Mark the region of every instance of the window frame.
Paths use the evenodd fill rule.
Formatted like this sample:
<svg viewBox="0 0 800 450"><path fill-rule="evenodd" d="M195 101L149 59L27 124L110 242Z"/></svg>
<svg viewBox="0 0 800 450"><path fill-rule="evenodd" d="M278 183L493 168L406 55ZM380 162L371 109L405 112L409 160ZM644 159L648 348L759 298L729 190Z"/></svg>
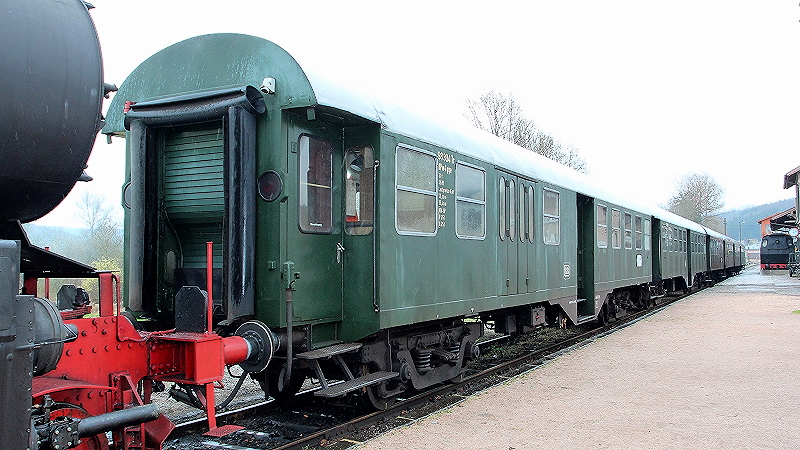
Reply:
<svg viewBox="0 0 800 450"><path fill-rule="evenodd" d="M642 231L643 223L642 216L636 215L634 218L634 248L638 251L643 249L643 235Z"/></svg>
<svg viewBox="0 0 800 450"><path fill-rule="evenodd" d="M298 191L297 208L298 206L297 218L298 228L301 233L306 234L331 235L334 231L334 216L333 212L334 200L333 196L334 170L334 147L331 140L323 138L307 133L302 133L298 138L297 144L298 150L297 164L298 182L297 180ZM301 173L303 169L303 144L304 139L309 140L309 146L308 165L307 172L311 164L311 157L310 152L311 148L310 141L315 140L326 144L330 147L329 162L329 167L330 171L329 175L330 184L327 188L329 209L329 222L327 228L322 223L319 229L315 227L311 228L304 225L302 213L302 207L303 193L306 192L306 201L308 201L308 190L303 190L304 180L306 180L305 186L310 186L307 177L303 178ZM310 226L313 222L306 220ZM306 219L308 219L308 212L306 212ZM317 187L325 187L321 185L317 185Z"/></svg>
<svg viewBox="0 0 800 450"><path fill-rule="evenodd" d="M395 210L394 214L395 218L395 230L399 235L418 236L436 236L439 228L438 211L438 194L437 190L439 182L439 171L437 170L438 158L436 153L406 144L402 143L398 143L395 149L395 178L394 182L395 186ZM403 230L400 227L398 212L399 214L398 203L399 198L398 193L400 191L429 196L433 196L433 218L434 230L431 232L426 232ZM416 152L433 157L434 191L427 191L427 190L399 184L399 169L398 160L401 148L404 151Z"/></svg>
<svg viewBox="0 0 800 450"><path fill-rule="evenodd" d="M374 157L374 148L370 145L362 145L360 146L352 146L345 150L343 161L344 165L343 175L344 183L343 189L345 193L343 218L345 234L353 236L368 235L374 232L375 228L375 217L376 213L375 202L375 195L376 167ZM347 214L350 187L348 183L348 175L351 170L348 163L348 157L356 152L354 150L360 150L364 166L359 177L359 189L354 191L353 201L357 211L361 209L360 207L365 206L369 208L368 214L363 214L356 216L358 220L350 221ZM361 179L366 172L371 178L370 182L372 190L369 193L371 202L367 203L363 198L363 194L367 191L362 188L367 178ZM370 220L361 220L366 217Z"/></svg>
<svg viewBox="0 0 800 450"><path fill-rule="evenodd" d="M560 237L560 191L550 188L544 187L542 197L542 215L543 219L542 224L542 230L543 242L545 245L558 246L561 244ZM556 194L557 204L557 215L547 214L546 198L547 198L546 192L551 192ZM554 221L557 225L556 242L548 242L548 238L545 229L548 223L552 223ZM549 218L551 221L547 222Z"/></svg>
<svg viewBox="0 0 800 450"><path fill-rule="evenodd" d="M486 170L478 166L462 161L457 161L455 173L455 216L454 225L456 236L461 239L478 240L482 240L486 239L487 233L487 222L486 218L487 214L487 177ZM459 210L459 202L463 202L481 206L482 210L482 226L483 232L482 236L466 235L458 234L460 217ZM483 174L482 186L483 200L474 199L469 197L463 197L458 195L459 191L459 166L479 171Z"/></svg>
<svg viewBox="0 0 800 450"><path fill-rule="evenodd" d="M622 249L622 214L620 210L612 207L611 212L611 245L612 249ZM616 244L614 238L617 235ZM616 218L616 226L615 223L615 216Z"/></svg>
<svg viewBox="0 0 800 450"><path fill-rule="evenodd" d="M633 215L629 212L623 212L623 245L626 250L633 249Z"/></svg>
<svg viewBox="0 0 800 450"><path fill-rule="evenodd" d="M596 240L598 248L608 248L609 226L609 213L608 215L609 207L606 205L597 203L595 208L596 226ZM600 235L601 229L605 229L605 239L604 241L600 239ZM601 208L603 209L604 223L601 223L600 218L599 212Z"/></svg>

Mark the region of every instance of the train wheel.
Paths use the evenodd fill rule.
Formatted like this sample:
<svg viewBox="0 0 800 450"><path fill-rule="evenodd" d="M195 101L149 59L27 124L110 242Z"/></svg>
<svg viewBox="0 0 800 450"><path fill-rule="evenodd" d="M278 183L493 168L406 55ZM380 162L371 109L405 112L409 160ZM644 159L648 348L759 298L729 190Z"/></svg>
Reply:
<svg viewBox="0 0 800 450"><path fill-rule="evenodd" d="M396 403L397 396L387 394L388 382L387 380L378 384L369 386L363 388L361 397L366 407L376 410L381 411L388 409ZM372 368L367 364L361 366L359 371L363 376L378 370L377 368Z"/></svg>
<svg viewBox="0 0 800 450"><path fill-rule="evenodd" d="M91 416L86 410L79 406L67 403L56 403L56 409L52 410L50 414L50 421L60 417L66 417L78 419L82 419ZM105 434L103 433L94 436L82 438L79 445L71 448L82 450L109 450L108 440Z"/></svg>
<svg viewBox="0 0 800 450"><path fill-rule="evenodd" d="M603 304L599 313L596 320L598 328L599 327L603 327L607 325L609 321L607 306L606 304Z"/></svg>
<svg viewBox="0 0 800 450"><path fill-rule="evenodd" d="M268 393L275 401L279 406L289 406L294 404L297 395L304 383L305 377L293 372L290 380L288 384L285 383L285 373L286 369L284 365L279 373L269 373L265 374L267 381Z"/></svg>
<svg viewBox="0 0 800 450"><path fill-rule="evenodd" d="M643 286L640 289L640 295L645 309L649 309L650 307L654 306L654 303L652 299L651 299L649 287Z"/></svg>

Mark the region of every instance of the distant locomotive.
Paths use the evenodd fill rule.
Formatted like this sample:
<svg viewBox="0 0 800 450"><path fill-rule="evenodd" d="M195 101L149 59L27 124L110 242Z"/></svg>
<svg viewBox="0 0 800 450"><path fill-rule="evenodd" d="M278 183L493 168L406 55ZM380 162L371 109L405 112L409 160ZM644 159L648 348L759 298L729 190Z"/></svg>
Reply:
<svg viewBox="0 0 800 450"><path fill-rule="evenodd" d="M478 130L453 128L402 110L305 70L284 50L265 39L237 34L216 34L191 38L160 51L135 68L112 102L103 133L127 139L128 163L125 187L126 303L147 329L172 328L177 308L205 301L201 294L175 302L182 288L210 286L214 324L224 333L253 318L266 324L271 342L267 370L252 374L273 397L288 401L308 376L319 380L318 396L335 397L358 391L373 407L384 408L403 393L460 377L467 362L476 356L484 322L493 322L499 332L515 333L550 323L605 322L630 310L649 307L656 297L733 275L744 266L744 248L734 240L658 208L604 191L586 176Z"/></svg>
<svg viewBox="0 0 800 450"><path fill-rule="evenodd" d="M760 253L760 259L761 269L787 269L787 265L789 261L789 255L795 252L796 248L796 244L793 237L787 234L779 233L773 233L762 238Z"/></svg>

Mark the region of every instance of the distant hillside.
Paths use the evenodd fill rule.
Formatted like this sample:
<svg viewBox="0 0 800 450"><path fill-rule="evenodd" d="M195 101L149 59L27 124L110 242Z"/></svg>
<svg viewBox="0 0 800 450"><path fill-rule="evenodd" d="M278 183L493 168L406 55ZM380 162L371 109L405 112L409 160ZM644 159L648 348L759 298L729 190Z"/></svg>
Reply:
<svg viewBox="0 0 800 450"><path fill-rule="evenodd" d="M742 239L760 239L761 235L761 229L758 221L770 216L787 210L795 206L795 199L792 198L767 204L738 210L734 210L723 213L719 215L727 221L727 234L732 237L738 239L740 230L739 225L741 226Z"/></svg>

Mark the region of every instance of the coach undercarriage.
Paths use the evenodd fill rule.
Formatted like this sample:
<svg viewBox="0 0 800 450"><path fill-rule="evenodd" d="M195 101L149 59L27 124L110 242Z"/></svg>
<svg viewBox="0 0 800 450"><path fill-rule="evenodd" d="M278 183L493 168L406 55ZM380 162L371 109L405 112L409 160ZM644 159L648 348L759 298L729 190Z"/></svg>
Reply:
<svg viewBox="0 0 800 450"><path fill-rule="evenodd" d="M384 409L392 404L398 396L409 391L420 390L446 381L460 378L467 363L480 355L476 341L482 334L483 324L477 321L469 322L458 320L446 322L437 322L411 329L405 328L387 330L363 342L340 343L293 355L291 374L287 375L286 357L276 356L277 363L266 372L254 375L265 391L280 403L290 404L309 376L317 388L313 395L328 398L341 397L351 393L359 393L369 406L379 409Z"/></svg>

